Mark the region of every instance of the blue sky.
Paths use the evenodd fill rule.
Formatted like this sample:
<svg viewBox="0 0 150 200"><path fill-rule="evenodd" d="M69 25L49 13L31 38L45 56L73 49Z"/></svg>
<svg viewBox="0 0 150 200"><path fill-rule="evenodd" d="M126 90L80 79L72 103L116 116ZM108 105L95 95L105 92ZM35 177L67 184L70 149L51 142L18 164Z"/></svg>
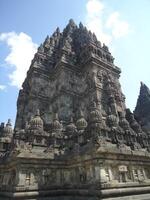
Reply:
<svg viewBox="0 0 150 200"><path fill-rule="evenodd" d="M8 118L11 118L14 124L16 113L16 104L19 88L25 76L26 72L29 67L33 55L36 51L37 46L45 39L46 35L51 35L58 25L62 31L71 17L78 25L80 21L90 29L95 32L99 40L106 43L110 48L112 53L115 58L115 64L121 68L122 72L120 80L123 92L126 97L126 105L133 110L135 106L139 91L140 81L143 81L148 87L150 86L149 77L150 71L149 67L150 27L149 21L150 17L150 0L75 0L77 1L69 0L16 0L1 0L0 3L0 122L2 121L6 122Z"/></svg>

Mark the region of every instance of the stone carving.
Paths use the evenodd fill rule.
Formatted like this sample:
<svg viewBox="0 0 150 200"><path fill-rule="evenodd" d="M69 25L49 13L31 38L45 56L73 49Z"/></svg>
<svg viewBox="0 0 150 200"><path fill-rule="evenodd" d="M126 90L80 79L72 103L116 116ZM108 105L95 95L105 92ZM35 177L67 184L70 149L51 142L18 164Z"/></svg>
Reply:
<svg viewBox="0 0 150 200"><path fill-rule="evenodd" d="M148 87L143 83L141 81L140 93L138 98L136 107L134 113L135 117L140 124L143 130L149 134L149 128L150 126L149 121L150 117L149 112L150 96L150 91Z"/></svg>
<svg viewBox="0 0 150 200"><path fill-rule="evenodd" d="M61 33L58 27L51 37L47 36L45 40L38 49L33 59L22 88L19 93L17 104L17 114L15 127L13 131L10 119L5 126L4 122L0 126L0 199L2 194L10 198L19 199L35 198L38 199L46 198L59 199L101 199L101 193L105 199L112 196L117 199L119 195L126 196L130 194L150 192L144 188L149 188L150 182L150 172L149 168L150 146L149 106L150 94L149 89L142 83L141 90L136 109L133 114L125 105L125 99L119 83L120 69L112 63L114 59L105 44L101 45L94 34L89 31L80 23L79 28L72 19Z"/></svg>

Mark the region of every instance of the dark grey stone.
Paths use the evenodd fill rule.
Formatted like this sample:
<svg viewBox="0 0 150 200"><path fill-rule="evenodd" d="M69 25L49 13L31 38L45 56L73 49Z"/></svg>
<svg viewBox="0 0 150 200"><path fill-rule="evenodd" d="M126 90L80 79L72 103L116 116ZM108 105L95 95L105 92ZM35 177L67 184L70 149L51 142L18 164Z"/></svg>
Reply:
<svg viewBox="0 0 150 200"><path fill-rule="evenodd" d="M41 44L33 59L25 80L19 93L17 104L17 113L14 131L9 120L6 126L2 123L0 127L0 199L37 199L41 200L48 199L73 200L120 199L135 199L135 195L139 195L138 199L148 199L150 188L150 140L148 132L150 129L145 130L140 120L140 115L143 101L149 102L149 90L143 86L140 99L134 114L125 106L125 98L121 90L119 79L121 70L113 63L114 59L106 45L99 42L94 34L89 31L80 23L79 28L72 19L61 33L58 27L51 37L47 36L43 44ZM142 119L147 118L143 111Z"/></svg>

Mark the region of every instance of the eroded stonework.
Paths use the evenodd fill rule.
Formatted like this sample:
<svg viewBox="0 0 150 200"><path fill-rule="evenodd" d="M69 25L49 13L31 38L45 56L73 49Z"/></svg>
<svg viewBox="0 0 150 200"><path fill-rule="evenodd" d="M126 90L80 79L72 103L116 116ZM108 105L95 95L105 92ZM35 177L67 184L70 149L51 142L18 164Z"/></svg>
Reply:
<svg viewBox="0 0 150 200"><path fill-rule="evenodd" d="M146 134L150 134L150 91L148 87L143 83L141 81L141 84L140 93L138 98L136 107L134 113L135 116L138 121L142 127L142 129L146 132L148 133Z"/></svg>
<svg viewBox="0 0 150 200"><path fill-rule="evenodd" d="M53 35L46 38L43 44L41 44L33 59L22 89L20 90L17 105L17 113L15 129L12 129L10 119L6 125L2 123L0 127L0 151L1 155L0 162L0 196L3 199L61 199L70 200L91 199L89 200L102 199L150 199L150 157L150 138L147 130L145 131L134 115L125 105L125 98L122 93L119 81L120 69L114 65L114 59L109 51L108 47L97 40L96 36L89 31L80 23L79 28L71 19L69 23L61 33L58 27Z"/></svg>

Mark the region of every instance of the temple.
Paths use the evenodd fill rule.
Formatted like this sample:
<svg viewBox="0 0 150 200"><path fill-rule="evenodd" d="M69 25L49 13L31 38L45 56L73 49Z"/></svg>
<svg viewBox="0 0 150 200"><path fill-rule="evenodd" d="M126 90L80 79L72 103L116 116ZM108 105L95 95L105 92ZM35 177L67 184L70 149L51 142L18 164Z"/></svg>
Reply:
<svg viewBox="0 0 150 200"><path fill-rule="evenodd" d="M123 95L119 81L121 70L114 63L114 59L106 45L97 40L96 36L85 28L81 22L78 27L71 18L68 24L61 33L58 27L51 37L47 36L45 40L39 47L32 61L25 80L19 93L17 104L17 113L15 127L13 130L10 119L7 124L1 123L0 128L0 199L16 199L20 200L24 199L51 200L101 200L125 200L129 199L150 200L150 111L150 91L144 83L141 83L140 93L135 110L133 113L125 106L125 96Z"/></svg>

